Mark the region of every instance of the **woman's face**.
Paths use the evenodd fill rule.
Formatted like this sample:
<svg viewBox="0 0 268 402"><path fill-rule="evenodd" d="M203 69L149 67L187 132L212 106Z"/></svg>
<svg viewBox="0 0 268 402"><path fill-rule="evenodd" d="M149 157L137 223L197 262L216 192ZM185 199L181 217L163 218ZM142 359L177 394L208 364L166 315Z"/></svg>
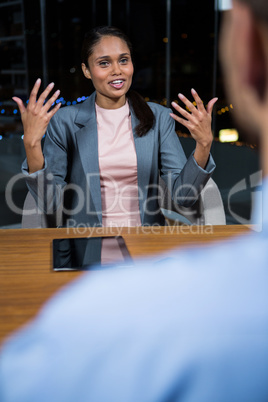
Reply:
<svg viewBox="0 0 268 402"><path fill-rule="evenodd" d="M84 74L87 78L91 79L96 91L96 102L100 107L107 108L118 108L124 105L126 100L125 96L131 85L133 73L133 65L129 49L126 43L118 37L112 36L104 36L93 49L93 53L89 56L87 68L83 62L82 67Z"/></svg>

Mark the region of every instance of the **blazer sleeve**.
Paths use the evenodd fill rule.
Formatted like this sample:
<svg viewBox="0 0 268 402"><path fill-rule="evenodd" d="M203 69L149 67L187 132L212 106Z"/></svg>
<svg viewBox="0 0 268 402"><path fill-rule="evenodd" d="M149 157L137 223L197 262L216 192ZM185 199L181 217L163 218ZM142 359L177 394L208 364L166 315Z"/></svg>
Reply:
<svg viewBox="0 0 268 402"><path fill-rule="evenodd" d="M162 114L161 119L159 137L160 174L167 186L172 196L174 202L181 206L191 206L197 199L200 193L212 174L215 168L215 162L210 154L209 159L205 169L201 168L197 163L193 155L194 151L187 160L178 136L175 130L175 123L169 114L172 111L169 109L165 109Z"/></svg>
<svg viewBox="0 0 268 402"><path fill-rule="evenodd" d="M27 161L26 158L22 165L22 171L25 175L27 187L33 196L39 208L46 214L51 214L55 212L62 203L63 194L63 190L66 185L66 180L68 164L68 158L66 138L61 134L65 130L60 129L60 125L55 114L49 124L46 134L43 151L45 160L44 168L29 175Z"/></svg>

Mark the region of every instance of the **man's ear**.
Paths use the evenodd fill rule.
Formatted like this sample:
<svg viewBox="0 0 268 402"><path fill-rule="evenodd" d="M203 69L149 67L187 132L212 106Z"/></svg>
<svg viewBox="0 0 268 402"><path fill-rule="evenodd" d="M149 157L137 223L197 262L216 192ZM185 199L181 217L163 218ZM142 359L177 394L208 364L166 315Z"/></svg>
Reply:
<svg viewBox="0 0 268 402"><path fill-rule="evenodd" d="M91 75L88 67L83 63L81 65L84 76L88 79L91 79Z"/></svg>
<svg viewBox="0 0 268 402"><path fill-rule="evenodd" d="M248 7L243 8L243 16L240 27L241 53L244 57L244 65L241 66L242 78L244 80L245 84L252 88L259 98L262 99L266 88L266 56L265 47L266 43L262 34L259 22L258 23Z"/></svg>
<svg viewBox="0 0 268 402"><path fill-rule="evenodd" d="M264 47L266 44L259 25L255 20L253 16L252 18L251 31L249 47L249 51L248 76L248 83L256 92L260 99L263 99L266 89L267 80L266 75L266 67L267 63L266 56L266 52Z"/></svg>

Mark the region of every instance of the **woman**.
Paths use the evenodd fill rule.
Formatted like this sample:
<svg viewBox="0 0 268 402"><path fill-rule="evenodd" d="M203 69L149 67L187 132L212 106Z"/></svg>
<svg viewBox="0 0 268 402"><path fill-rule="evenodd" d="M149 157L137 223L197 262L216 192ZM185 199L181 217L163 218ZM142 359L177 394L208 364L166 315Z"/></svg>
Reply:
<svg viewBox="0 0 268 402"><path fill-rule="evenodd" d="M178 117L165 107L152 103L146 103L141 96L130 89L133 75L132 49L128 39L121 31L113 27L99 27L88 33L84 40L82 51L82 69L86 79L91 79L96 91L82 104L66 107L59 111L60 103L51 109L60 92L56 91L45 104L44 102L51 92L54 84L49 84L37 101L37 94L41 84L40 78L36 81L30 96L27 109L19 98L13 98L19 107L24 128L24 144L27 158L23 165L28 187L40 207L48 214L53 214L62 202L62 195L64 192L63 224L70 226L84 225L89 226L115 226L164 225L165 221L158 205L159 189L158 190L159 172L171 191L174 201L181 205L188 206L192 204L209 178L215 166L210 153L212 140L211 125L211 114L216 98L210 101L206 110L196 92L192 89L192 94L197 104L196 109L190 101L180 94L180 98L189 109L189 113L175 103L171 104L184 118ZM174 128L174 119L189 129L196 142L196 149L187 161ZM46 133L43 152L41 146L41 140Z"/></svg>

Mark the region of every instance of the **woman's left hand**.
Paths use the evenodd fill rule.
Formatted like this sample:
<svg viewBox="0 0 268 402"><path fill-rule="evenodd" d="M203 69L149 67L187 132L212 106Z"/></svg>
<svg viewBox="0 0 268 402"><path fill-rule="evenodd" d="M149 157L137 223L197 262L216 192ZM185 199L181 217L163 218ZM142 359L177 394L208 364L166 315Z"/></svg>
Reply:
<svg viewBox="0 0 268 402"><path fill-rule="evenodd" d="M210 100L206 109L204 106L202 101L195 90L193 88L191 92L196 103L197 107L194 106L184 95L180 94L178 96L179 98L185 105L188 108L189 112L176 103L172 101L172 105L177 112L179 112L182 117L180 117L173 113L170 114L172 118L187 128L196 142L196 148L194 156L198 164L203 168L204 168L207 162L213 138L211 127L212 115L213 106L219 98L214 98Z"/></svg>

